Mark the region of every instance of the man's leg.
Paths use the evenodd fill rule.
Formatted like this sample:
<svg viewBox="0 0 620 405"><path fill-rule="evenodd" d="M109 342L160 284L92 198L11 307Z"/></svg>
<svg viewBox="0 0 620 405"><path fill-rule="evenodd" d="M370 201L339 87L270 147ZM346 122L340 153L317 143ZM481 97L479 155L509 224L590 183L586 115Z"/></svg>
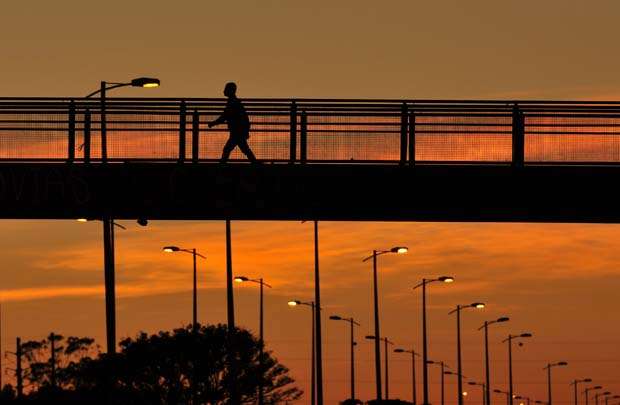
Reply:
<svg viewBox="0 0 620 405"><path fill-rule="evenodd" d="M233 140L233 138L229 138L225 144L223 148L222 155L220 161L220 163L226 163L229 158L230 154L237 144L236 140Z"/></svg>
<svg viewBox="0 0 620 405"><path fill-rule="evenodd" d="M258 163L258 162L255 156L249 146L247 142L247 139L243 138L237 141L237 144L242 152L243 152L252 163Z"/></svg>

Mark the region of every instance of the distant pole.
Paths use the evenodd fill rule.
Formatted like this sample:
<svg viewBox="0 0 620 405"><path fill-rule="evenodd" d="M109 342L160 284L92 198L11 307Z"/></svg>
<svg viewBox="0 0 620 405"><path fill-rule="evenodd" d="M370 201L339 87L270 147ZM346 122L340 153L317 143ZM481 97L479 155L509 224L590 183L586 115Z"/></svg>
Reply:
<svg viewBox="0 0 620 405"><path fill-rule="evenodd" d="M445 405L445 380L444 382L445 374L445 364L443 361L440 363L441 369L440 367L441 373L441 405Z"/></svg>
<svg viewBox="0 0 620 405"><path fill-rule="evenodd" d="M376 396L377 402L382 400L381 374L380 353L380 336L379 315L377 269L377 251L373 249L373 270L374 314L374 327L375 345L374 349L375 353L375 374Z"/></svg>
<svg viewBox="0 0 620 405"><path fill-rule="evenodd" d="M56 366L55 345L55 334L52 332L49 337L50 341L50 345L51 351L50 355L51 359L50 358L51 366L51 376L50 381L52 388L56 388Z"/></svg>
<svg viewBox="0 0 620 405"><path fill-rule="evenodd" d="M412 404L415 405L417 404L416 381L416 375L415 358L416 354L415 350L411 350L412 358Z"/></svg>
<svg viewBox="0 0 620 405"><path fill-rule="evenodd" d="M350 325L350 358L351 362L350 365L350 374L351 382L350 380L351 395L351 399L355 400L355 352L354 348L355 344L354 335L354 326L355 324L353 318L351 318Z"/></svg>
<svg viewBox="0 0 620 405"><path fill-rule="evenodd" d="M260 307L259 312L259 337L260 341L259 364L260 368L259 385L259 405L263 405L264 403L263 383L264 377L263 363L264 343L264 308L263 310L264 302L263 293L264 287L264 282L263 278L259 278L260 286L260 296L259 303Z"/></svg>
<svg viewBox="0 0 620 405"><path fill-rule="evenodd" d="M311 405L316 405L316 341L315 343L316 335L315 331L316 311L316 307L314 301L311 301L312 324L311 335L312 333L311 340Z"/></svg>
<svg viewBox="0 0 620 405"><path fill-rule="evenodd" d="M319 250L318 227L318 221L314 220L314 249L315 271L315 303L317 310L315 311L316 327L316 368L317 390L317 405L323 405L323 386L322 363L322 349L321 326L321 314L320 291L319 260Z"/></svg>
<svg viewBox="0 0 620 405"><path fill-rule="evenodd" d="M196 330L198 325L197 314L197 264L196 249L194 248L192 249L193 259L193 319L193 329Z"/></svg>
<svg viewBox="0 0 620 405"><path fill-rule="evenodd" d="M227 218L226 223L226 261L227 269L226 274L227 296L227 317L228 329L230 333L234 333L235 327L234 302L233 291L233 280L232 257L231 232L231 222ZM232 377L230 389L231 401L232 405L240 405L240 396L237 384L237 369L239 366L234 358L233 358L230 365ZM230 341L235 337L232 334L229 344L231 348L236 348L235 342Z"/></svg>
<svg viewBox="0 0 620 405"><path fill-rule="evenodd" d="M513 379L512 360L512 347L511 343L512 341L512 337L511 339L509 335L508 344L508 354L509 376L509 405L513 405Z"/></svg>
<svg viewBox="0 0 620 405"><path fill-rule="evenodd" d="M552 405L552 398L551 379L551 364L549 364L547 368L547 372L548 398L547 405ZM597 401L597 405L598 405L598 399Z"/></svg>
<svg viewBox="0 0 620 405"><path fill-rule="evenodd" d="M384 339L384 350L385 360L384 358L385 366L385 401L389 400L389 383L388 362L388 341L387 337L385 338Z"/></svg>
<svg viewBox="0 0 620 405"><path fill-rule="evenodd" d="M17 397L22 399L23 393L23 386L22 365L21 361L22 355L21 339L17 336L16 340L16 383Z"/></svg>
<svg viewBox="0 0 620 405"><path fill-rule="evenodd" d="M0 388L1 390L3 386L2 383L2 359L3 355L2 350L2 305L0 301Z"/></svg>
<svg viewBox="0 0 620 405"><path fill-rule="evenodd" d="M457 325L457 378L458 400L458 405L463 405L464 400L462 383L462 368L461 345L460 314L461 310L461 306L457 305L456 317Z"/></svg>
<svg viewBox="0 0 620 405"><path fill-rule="evenodd" d="M107 354L114 354L116 351L116 327L115 294L115 275L114 242L114 224L113 219L106 215L102 219L103 227L104 251L104 273L105 295L106 321L106 330Z"/></svg>
<svg viewBox="0 0 620 405"><path fill-rule="evenodd" d="M490 375L489 358L488 335L488 321L484 321L484 333L485 355L485 388L484 386L485 394L485 401L486 405L491 405L490 394Z"/></svg>
<svg viewBox="0 0 620 405"><path fill-rule="evenodd" d="M423 342L423 405L429 405L428 399L428 364L427 341L427 336L426 313L426 286L427 280L423 278L422 283L422 302Z"/></svg>
<svg viewBox="0 0 620 405"><path fill-rule="evenodd" d="M227 306L228 326L230 330L235 329L234 301L233 292L233 280L232 257L231 234L231 222L227 218L226 223L226 253L227 275L226 273L227 281Z"/></svg>

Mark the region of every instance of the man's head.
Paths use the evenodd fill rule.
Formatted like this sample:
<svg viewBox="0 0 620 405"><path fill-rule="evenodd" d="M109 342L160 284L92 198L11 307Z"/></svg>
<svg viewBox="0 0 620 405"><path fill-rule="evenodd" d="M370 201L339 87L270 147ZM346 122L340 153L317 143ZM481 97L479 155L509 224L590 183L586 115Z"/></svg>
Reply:
<svg viewBox="0 0 620 405"><path fill-rule="evenodd" d="M225 86L224 91L224 95L229 98L237 96L236 95L237 85L233 82L228 82Z"/></svg>

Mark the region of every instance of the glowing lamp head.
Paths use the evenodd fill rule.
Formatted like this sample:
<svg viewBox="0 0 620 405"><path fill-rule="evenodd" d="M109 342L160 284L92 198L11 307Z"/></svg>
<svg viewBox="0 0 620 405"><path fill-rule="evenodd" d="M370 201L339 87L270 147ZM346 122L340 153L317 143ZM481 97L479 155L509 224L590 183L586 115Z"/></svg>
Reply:
<svg viewBox="0 0 620 405"><path fill-rule="evenodd" d="M86 218L79 218L75 220L78 222L88 222L88 219Z"/></svg>
<svg viewBox="0 0 620 405"><path fill-rule="evenodd" d="M404 254L408 252L408 248L403 246L397 246L399 247L394 247L390 249L390 252L400 254Z"/></svg>
<svg viewBox="0 0 620 405"><path fill-rule="evenodd" d="M243 276L238 276L234 278L234 281L237 283L242 283L249 280L247 277Z"/></svg>
<svg viewBox="0 0 620 405"><path fill-rule="evenodd" d="M439 281L446 283L450 283L454 282L454 277L448 276L442 276L438 278L438 282Z"/></svg>
<svg viewBox="0 0 620 405"><path fill-rule="evenodd" d="M180 248L176 246L165 246L163 249L163 251L168 253L177 252L181 249Z"/></svg>
<svg viewBox="0 0 620 405"><path fill-rule="evenodd" d="M482 309L485 308L485 304L483 303L478 302L477 303L473 303L472 302L471 307L478 309Z"/></svg>
<svg viewBox="0 0 620 405"><path fill-rule="evenodd" d="M468 394L468 392L467 391L463 391L462 394L462 396L466 397Z"/></svg>
<svg viewBox="0 0 620 405"><path fill-rule="evenodd" d="M152 88L159 87L160 85L160 80L155 78L141 77L139 78L133 79L131 82L131 86L135 87Z"/></svg>
<svg viewBox="0 0 620 405"><path fill-rule="evenodd" d="M293 307L297 306L301 304L301 302L297 300L292 300L288 302L288 305L292 307Z"/></svg>

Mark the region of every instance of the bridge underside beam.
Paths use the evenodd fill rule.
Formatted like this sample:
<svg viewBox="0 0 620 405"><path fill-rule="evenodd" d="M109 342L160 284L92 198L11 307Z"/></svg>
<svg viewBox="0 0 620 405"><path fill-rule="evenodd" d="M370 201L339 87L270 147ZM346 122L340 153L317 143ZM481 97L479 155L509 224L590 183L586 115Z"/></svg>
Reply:
<svg viewBox="0 0 620 405"><path fill-rule="evenodd" d="M0 163L0 219L52 219L101 218L105 215L121 219L180 219L299 220L426 221L567 222L620 223L620 205L617 191L620 167L588 166L529 166L518 168L503 166L432 165L410 167L386 165L295 165L281 164L254 166L247 164L227 164L131 163L114 164Z"/></svg>

